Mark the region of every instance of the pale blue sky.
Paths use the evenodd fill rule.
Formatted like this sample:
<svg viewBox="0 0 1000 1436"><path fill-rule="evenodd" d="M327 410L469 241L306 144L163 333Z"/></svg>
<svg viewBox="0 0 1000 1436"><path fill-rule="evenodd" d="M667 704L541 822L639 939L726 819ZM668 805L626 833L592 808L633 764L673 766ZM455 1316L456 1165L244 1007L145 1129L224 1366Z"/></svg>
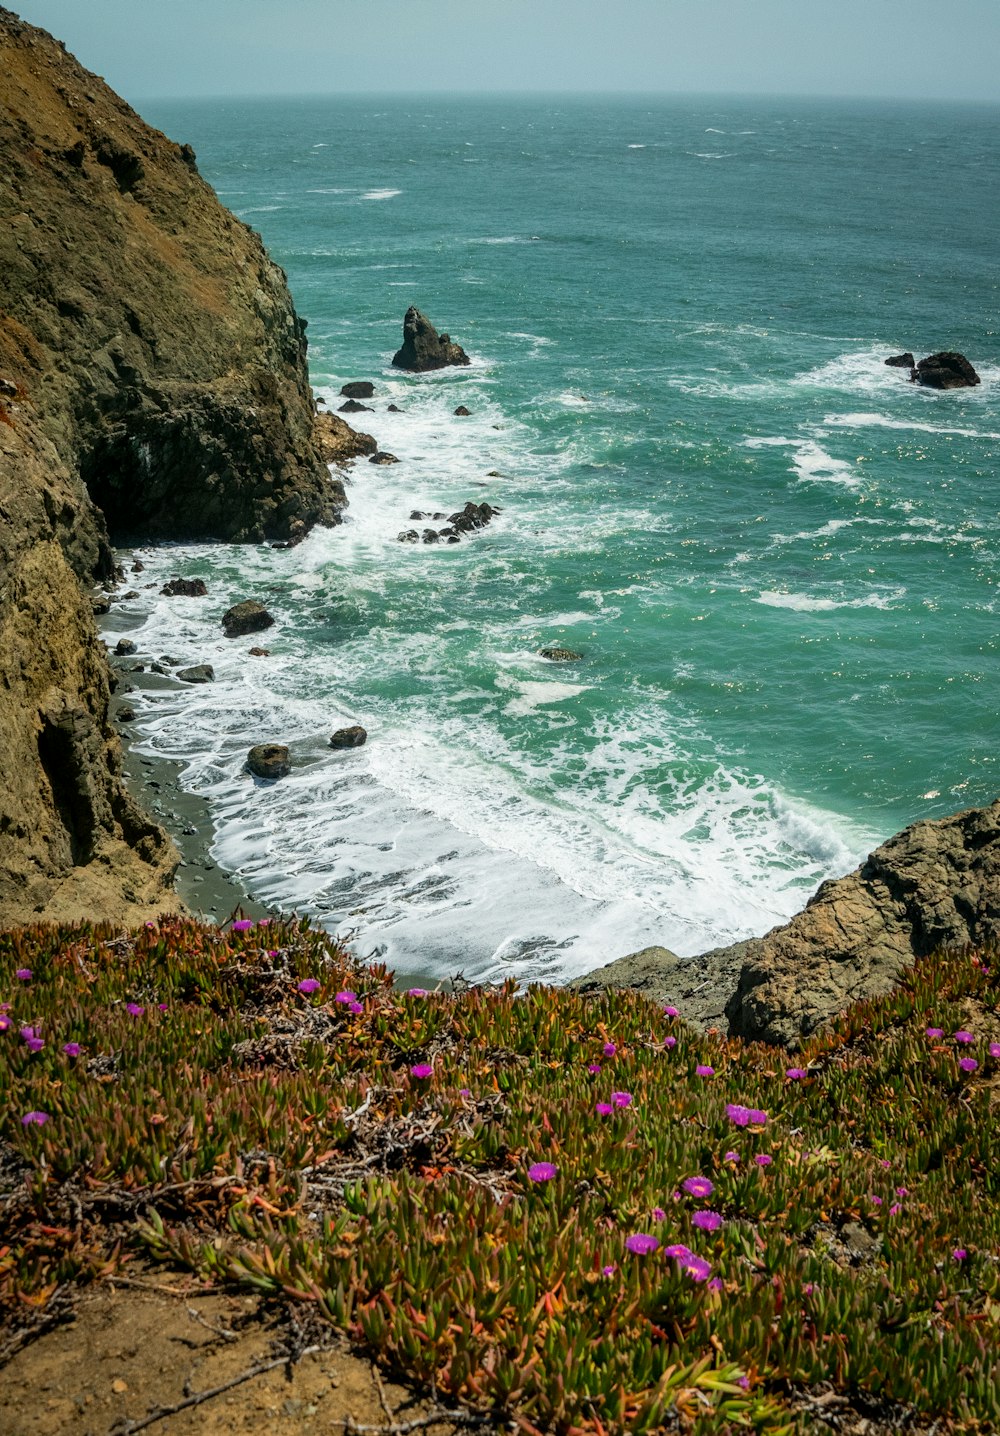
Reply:
<svg viewBox="0 0 1000 1436"><path fill-rule="evenodd" d="M702 0L445 0L20 0L7 0L24 18L49 30L128 99L189 95L518 90L721 92L985 100L1000 103L1000 0Z"/></svg>

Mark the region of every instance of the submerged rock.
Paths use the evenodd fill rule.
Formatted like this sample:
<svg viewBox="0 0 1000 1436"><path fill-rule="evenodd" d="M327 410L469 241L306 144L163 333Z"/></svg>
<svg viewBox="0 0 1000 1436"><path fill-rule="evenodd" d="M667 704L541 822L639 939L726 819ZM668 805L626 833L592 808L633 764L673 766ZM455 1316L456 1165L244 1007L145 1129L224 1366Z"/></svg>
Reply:
<svg viewBox="0 0 1000 1436"><path fill-rule="evenodd" d="M453 411L455 416L462 417L467 417L471 416L471 412L465 405L460 405Z"/></svg>
<svg viewBox="0 0 1000 1436"><path fill-rule="evenodd" d="M393 366L412 372L425 372L455 365L466 366L472 363L465 351L446 334L439 335L432 323L412 305L407 311L403 323L403 343L392 359Z"/></svg>
<svg viewBox="0 0 1000 1436"><path fill-rule="evenodd" d="M581 660L582 655L570 649L562 647L550 647L539 650L540 656L554 662L568 662Z"/></svg>
<svg viewBox="0 0 1000 1436"><path fill-rule="evenodd" d="M388 452L382 451L377 451L369 458L369 462L376 465L385 466L398 463L399 459L394 455Z"/></svg>
<svg viewBox="0 0 1000 1436"><path fill-rule="evenodd" d="M981 383L980 377L965 356L955 351L942 351L921 360L916 366L915 379L922 385L938 389L950 389L975 386Z"/></svg>
<svg viewBox="0 0 1000 1436"><path fill-rule="evenodd" d="M367 738L367 733L364 727L360 725L354 725L334 731L330 739L330 747L336 749L356 748L364 745Z"/></svg>
<svg viewBox="0 0 1000 1436"><path fill-rule="evenodd" d="M393 403L390 403L387 407L387 412L394 413L405 413L406 411Z"/></svg>
<svg viewBox="0 0 1000 1436"><path fill-rule="evenodd" d="M349 399L337 409L341 413L374 412L371 406L366 405L355 399Z"/></svg>
<svg viewBox="0 0 1000 1436"><path fill-rule="evenodd" d="M262 604L254 600L245 600L235 605L224 614L221 621L227 637L234 637L264 630L272 626L276 620Z"/></svg>
<svg viewBox="0 0 1000 1436"><path fill-rule="evenodd" d="M246 766L253 775L265 779L277 779L289 774L291 766L288 746L274 743L266 743L253 746L247 754Z"/></svg>

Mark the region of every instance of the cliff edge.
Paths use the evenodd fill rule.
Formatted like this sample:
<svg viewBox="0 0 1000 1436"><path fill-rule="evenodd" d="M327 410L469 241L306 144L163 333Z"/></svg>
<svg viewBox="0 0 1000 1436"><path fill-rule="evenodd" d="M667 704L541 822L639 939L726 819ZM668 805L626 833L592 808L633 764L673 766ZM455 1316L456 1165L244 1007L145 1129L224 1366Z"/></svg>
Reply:
<svg viewBox="0 0 1000 1436"><path fill-rule="evenodd" d="M38 917L127 916L167 904L178 855L164 833L141 814L121 786L119 744L108 722L109 672L85 588L114 579L111 539L291 540L303 536L314 523L337 523L344 496L315 447L303 321L295 313L283 274L255 234L226 211L197 171L194 153L147 126L102 80L85 70L55 39L0 6L0 450L0 924Z"/></svg>

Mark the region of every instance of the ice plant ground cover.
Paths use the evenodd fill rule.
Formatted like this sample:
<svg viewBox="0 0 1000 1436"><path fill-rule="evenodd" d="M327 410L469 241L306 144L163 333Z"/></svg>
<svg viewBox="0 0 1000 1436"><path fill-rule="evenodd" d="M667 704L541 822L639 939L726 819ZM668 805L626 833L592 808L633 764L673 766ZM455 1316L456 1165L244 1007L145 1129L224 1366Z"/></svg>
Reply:
<svg viewBox="0 0 1000 1436"><path fill-rule="evenodd" d="M782 1052L695 1033L682 1019L630 992L590 998L547 988L398 993L385 969L359 967L328 936L292 922L227 931L168 920L124 937L109 927L37 928L0 936L0 1121L0 1304L13 1331L83 1284L140 1257L185 1266L209 1280L308 1305L397 1372L532 1433L830 1430L817 1413L838 1400L873 1420L872 1430L994 1431L1000 1423L1000 977L990 954L954 954L922 961L889 997L856 1007L797 1054L794 1077Z"/></svg>

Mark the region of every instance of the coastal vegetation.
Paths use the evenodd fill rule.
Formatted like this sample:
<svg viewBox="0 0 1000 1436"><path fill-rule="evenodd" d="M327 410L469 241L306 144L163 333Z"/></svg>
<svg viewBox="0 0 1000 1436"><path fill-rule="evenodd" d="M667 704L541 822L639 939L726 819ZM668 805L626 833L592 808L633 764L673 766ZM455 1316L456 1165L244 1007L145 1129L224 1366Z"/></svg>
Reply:
<svg viewBox="0 0 1000 1436"><path fill-rule="evenodd" d="M2 1105L0 1294L8 1338L27 1337L52 1305L93 1282L151 1260L190 1270L206 1282L253 1292L340 1329L390 1371L470 1411L529 1433L850 1429L848 1414L878 1430L995 1430L1000 1419L1000 1143L995 1118L1000 1065L1000 972L988 951L963 950L922 958L887 996L852 1007L795 1052L696 1031L679 1012L631 992L502 987L398 990L385 968L360 966L330 937L299 921L237 921L222 929L167 917L124 936L112 926L26 927L0 936L0 1101Z"/></svg>

